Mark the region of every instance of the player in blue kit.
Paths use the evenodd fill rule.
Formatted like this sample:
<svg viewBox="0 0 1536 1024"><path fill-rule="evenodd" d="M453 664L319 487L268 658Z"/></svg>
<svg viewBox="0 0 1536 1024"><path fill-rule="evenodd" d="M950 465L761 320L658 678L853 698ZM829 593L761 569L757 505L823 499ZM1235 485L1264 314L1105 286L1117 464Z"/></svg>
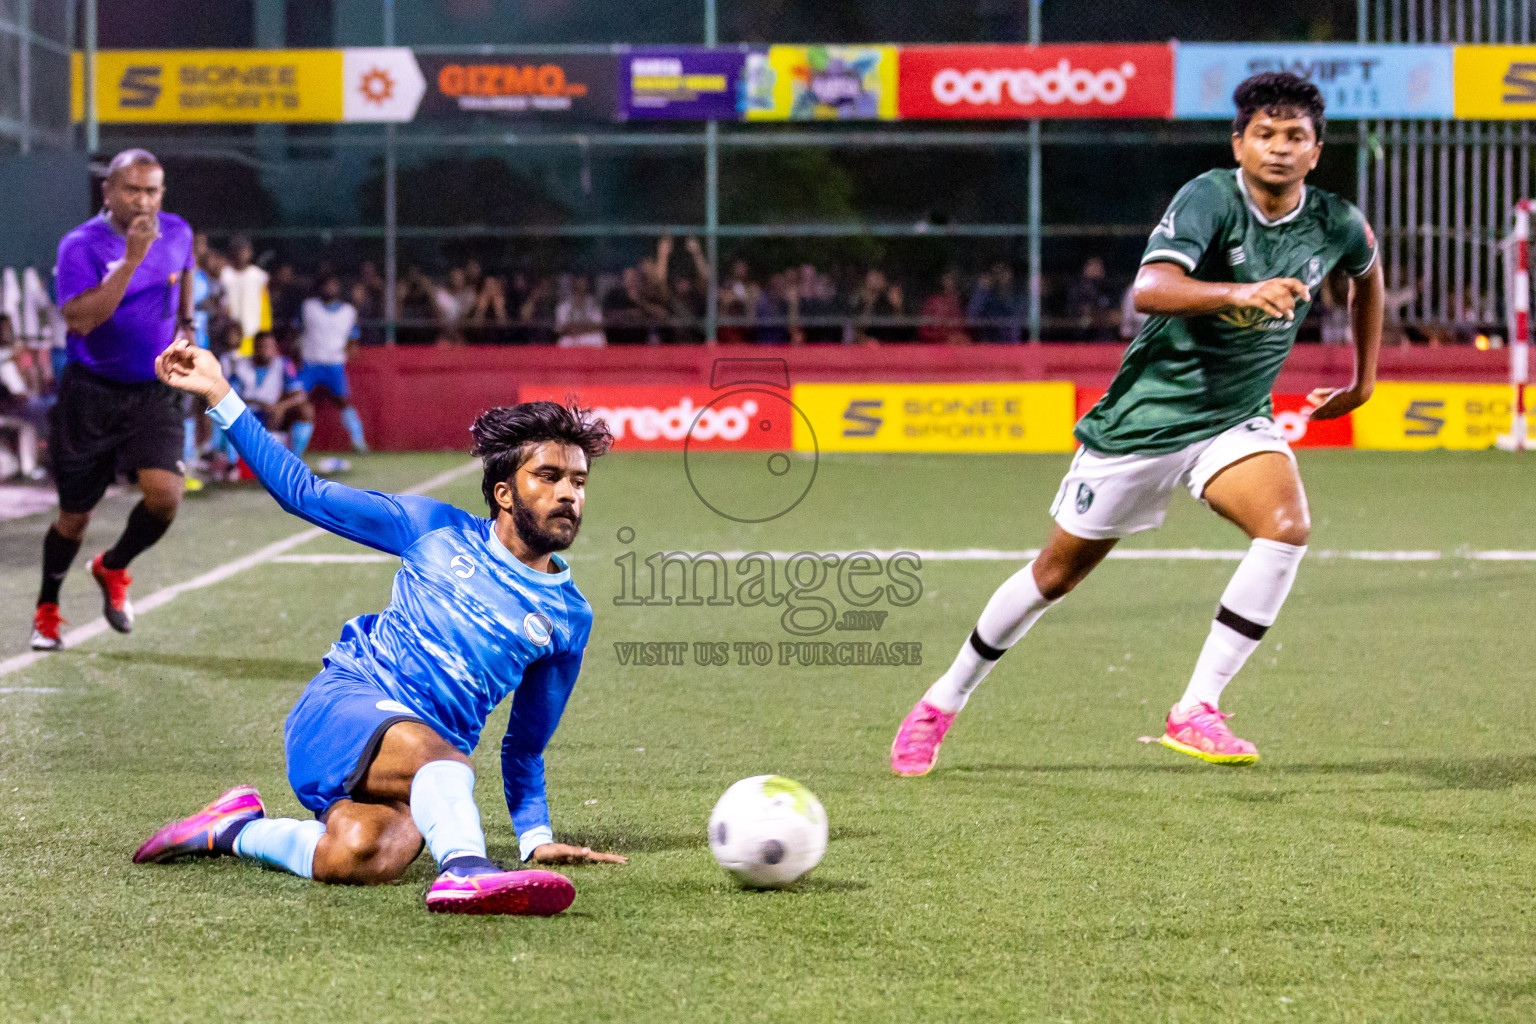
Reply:
<svg viewBox="0 0 1536 1024"><path fill-rule="evenodd" d="M227 382L212 354L180 340L156 360L160 380L206 399L212 417L283 509L338 535L402 558L387 609L351 619L286 720L285 739L289 780L300 801L319 820L269 819L254 787L233 788L198 814L164 827L133 855L138 863L157 863L188 855L232 855L328 883L377 884L396 880L426 845L441 869L427 896L428 910L462 913L558 913L575 898L571 883L558 873L537 870L505 871L489 860L473 791L475 776L469 756L491 711L510 694L513 703L501 753L505 794L523 860L538 863L623 862L625 858L553 842L541 755L559 721L579 671L593 613L556 552L569 547L579 531L590 462L612 443L606 425L573 408L542 401L489 410L474 422L475 453L485 463L482 489L493 516L484 519L427 497L362 491L318 478L261 426Z"/></svg>

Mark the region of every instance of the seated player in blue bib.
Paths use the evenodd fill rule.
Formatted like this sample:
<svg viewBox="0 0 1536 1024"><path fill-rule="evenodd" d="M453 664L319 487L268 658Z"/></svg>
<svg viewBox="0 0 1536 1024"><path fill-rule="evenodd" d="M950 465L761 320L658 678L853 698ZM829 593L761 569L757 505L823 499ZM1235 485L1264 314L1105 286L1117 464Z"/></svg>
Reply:
<svg viewBox="0 0 1536 1024"><path fill-rule="evenodd" d="M387 608L349 620L286 721L288 779L299 799L319 820L268 819L254 787L233 788L196 815L166 826L136 852L134 861L153 864L188 855L234 855L322 882L371 884L395 881L426 844L441 870L427 897L428 910L462 913L558 913L575 897L569 880L543 870L505 871L487 858L469 756L491 711L508 695L513 700L501 754L505 794L523 860L539 863L623 862L624 858L554 842L545 792L543 750L557 726L579 671L593 613L556 552L568 548L579 532L589 464L612 443L606 425L578 409L542 401L489 410L474 422L475 454L484 461L483 491L493 518L482 518L427 497L362 491L318 478L264 430L228 383L211 353L178 341L157 360L156 371L164 382L204 398L213 417L282 508L338 535L402 558Z"/></svg>

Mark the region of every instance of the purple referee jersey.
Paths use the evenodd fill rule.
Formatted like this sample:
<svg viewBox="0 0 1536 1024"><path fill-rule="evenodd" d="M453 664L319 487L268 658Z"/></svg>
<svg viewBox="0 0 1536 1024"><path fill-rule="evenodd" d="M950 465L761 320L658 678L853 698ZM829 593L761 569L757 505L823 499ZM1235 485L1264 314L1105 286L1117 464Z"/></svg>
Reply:
<svg viewBox="0 0 1536 1024"><path fill-rule="evenodd" d="M133 275L121 303L108 320L84 336L69 331L67 342L68 360L106 378L124 382L154 381L154 361L173 341L179 312L181 276L193 269L192 230L183 218L163 212L158 215L160 236L153 241L146 256ZM125 255L126 242L105 211L68 233L60 243L55 271L58 303L61 307L72 298L100 284Z"/></svg>

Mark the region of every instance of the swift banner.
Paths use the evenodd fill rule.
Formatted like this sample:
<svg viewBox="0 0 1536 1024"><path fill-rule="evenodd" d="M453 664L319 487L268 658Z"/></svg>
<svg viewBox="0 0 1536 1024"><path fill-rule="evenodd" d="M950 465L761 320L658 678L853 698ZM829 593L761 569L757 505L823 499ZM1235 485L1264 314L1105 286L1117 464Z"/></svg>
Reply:
<svg viewBox="0 0 1536 1024"><path fill-rule="evenodd" d="M1378 382L1371 400L1352 414L1354 421L1354 443L1357 448L1398 450L1457 449L1486 449L1493 445L1498 434L1510 432L1512 393L1511 386L1396 382Z"/></svg>
<svg viewBox="0 0 1536 1024"><path fill-rule="evenodd" d="M1076 445L1071 433L1074 422L1075 386L1069 382L967 384L804 384L793 387L793 402L806 419L794 421L795 450L891 452L1068 452Z"/></svg>
<svg viewBox="0 0 1536 1024"><path fill-rule="evenodd" d="M1328 119L1383 118L1427 119L1453 116L1453 47L1435 45L1273 44L1179 44L1176 49L1174 117L1193 119L1230 119L1236 114L1231 95L1238 82L1256 73L1286 71L1308 79L1322 91Z"/></svg>
<svg viewBox="0 0 1536 1024"><path fill-rule="evenodd" d="M896 117L897 48L890 46L772 46L765 52L746 54L742 103L746 120L892 119Z"/></svg>
<svg viewBox="0 0 1536 1024"><path fill-rule="evenodd" d="M1454 117L1466 119L1536 119L1536 46L1457 46L1454 53L1455 101Z"/></svg>
<svg viewBox="0 0 1536 1024"><path fill-rule="evenodd" d="M1171 117L1174 70L1173 49L1166 45L1051 45L1038 47L997 45L993 46L908 46L900 49L898 114L903 118L1036 118Z"/></svg>
<svg viewBox="0 0 1536 1024"><path fill-rule="evenodd" d="M197 123L410 121L426 85L409 48L392 48L243 50L100 51L96 57L96 115L103 123ZM84 58L77 52L72 59L72 115L75 121L84 120Z"/></svg>
<svg viewBox="0 0 1536 1024"><path fill-rule="evenodd" d="M617 56L612 54L584 55L526 53L512 56L478 58L458 56L420 55L418 59L428 87L418 113L421 120L456 119L476 115L521 119L612 121L616 116Z"/></svg>
<svg viewBox="0 0 1536 1024"><path fill-rule="evenodd" d="M621 57L618 86L618 110L620 118L645 119L735 120L738 116L738 92L746 57L743 52L695 48L647 48L633 50Z"/></svg>

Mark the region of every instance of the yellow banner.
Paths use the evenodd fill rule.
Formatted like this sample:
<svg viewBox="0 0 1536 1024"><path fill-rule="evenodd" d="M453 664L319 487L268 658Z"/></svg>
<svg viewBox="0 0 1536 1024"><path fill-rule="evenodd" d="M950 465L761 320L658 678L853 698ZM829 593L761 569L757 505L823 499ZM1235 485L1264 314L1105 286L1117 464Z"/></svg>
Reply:
<svg viewBox="0 0 1536 1024"><path fill-rule="evenodd" d="M1370 401L1352 414L1355 448L1396 450L1457 449L1484 449L1492 446L1497 435L1510 431L1513 393L1509 385L1475 385L1428 383L1379 382Z"/></svg>
<svg viewBox="0 0 1536 1024"><path fill-rule="evenodd" d="M99 51L96 58L96 113L103 123L248 122L331 122L343 120L343 50L304 49L300 50L229 50ZM75 53L72 64L72 116L77 121L84 119L84 55Z"/></svg>
<svg viewBox="0 0 1536 1024"><path fill-rule="evenodd" d="M893 46L798 46L774 45L765 53L748 54L745 70L744 108L746 120L895 119L897 108L897 48Z"/></svg>
<svg viewBox="0 0 1536 1024"><path fill-rule="evenodd" d="M1032 382L1026 383L932 384L804 384L793 387L793 401L806 419L795 418L794 447L800 452L814 447L824 451L907 452L1065 452L1074 449L1075 387L1071 382Z"/></svg>
<svg viewBox="0 0 1536 1024"><path fill-rule="evenodd" d="M1454 117L1461 119L1536 119L1536 46L1457 46L1454 50Z"/></svg>

